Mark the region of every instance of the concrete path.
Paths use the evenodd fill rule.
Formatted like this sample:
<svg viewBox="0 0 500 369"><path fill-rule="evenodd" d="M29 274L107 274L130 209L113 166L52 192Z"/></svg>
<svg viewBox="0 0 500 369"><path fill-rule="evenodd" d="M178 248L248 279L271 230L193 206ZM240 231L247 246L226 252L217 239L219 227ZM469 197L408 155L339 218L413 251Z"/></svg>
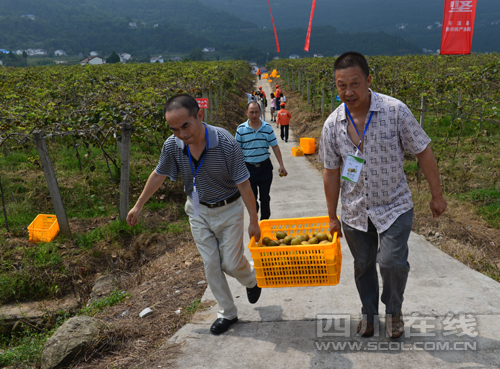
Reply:
<svg viewBox="0 0 500 369"><path fill-rule="evenodd" d="M387 337L385 332L384 305L380 303L381 320L377 334L370 339L357 336L356 327L360 317L361 306L353 278L353 260L345 241L341 241L343 261L340 283L336 286L301 288L264 288L260 300L254 305L248 304L245 288L232 278L228 277L239 311L239 322L221 336L210 335L209 327L216 318L217 307L196 314L192 323L183 327L151 357L150 368L164 367L181 368L285 368L289 369L322 368L500 368L500 284L462 264L433 246L422 237L412 232L409 242L411 270L407 286L403 308L406 327L404 335L396 341ZM290 149L299 144L291 140L287 143L280 140L277 126L273 123L289 175L285 179L275 175L271 195L272 219L327 215L321 174L303 157L293 157ZM267 82L263 80L256 83L264 87L268 98L271 91ZM202 300L215 300L208 288ZM278 166L272 154L276 174ZM248 249L246 256L251 260Z"/></svg>

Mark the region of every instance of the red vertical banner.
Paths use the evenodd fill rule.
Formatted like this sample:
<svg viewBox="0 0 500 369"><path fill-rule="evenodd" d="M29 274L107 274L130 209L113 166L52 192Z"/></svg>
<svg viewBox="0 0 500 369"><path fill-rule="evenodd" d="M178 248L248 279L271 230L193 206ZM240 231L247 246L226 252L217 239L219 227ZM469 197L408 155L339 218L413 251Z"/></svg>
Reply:
<svg viewBox="0 0 500 369"><path fill-rule="evenodd" d="M274 31L275 38L277 50L278 54L280 52L279 43L274 21L271 8L270 1L271 0L268 0L268 2L271 18Z"/></svg>
<svg viewBox="0 0 500 369"><path fill-rule="evenodd" d="M312 0L312 5L310 17L308 29L306 37L305 45L304 49L307 53L309 51L310 39L311 30L312 22L314 14L316 2L316 0Z"/></svg>
<svg viewBox="0 0 500 369"><path fill-rule="evenodd" d="M475 16L477 0L445 0L442 30L441 47L440 54L470 54L473 34Z"/></svg>

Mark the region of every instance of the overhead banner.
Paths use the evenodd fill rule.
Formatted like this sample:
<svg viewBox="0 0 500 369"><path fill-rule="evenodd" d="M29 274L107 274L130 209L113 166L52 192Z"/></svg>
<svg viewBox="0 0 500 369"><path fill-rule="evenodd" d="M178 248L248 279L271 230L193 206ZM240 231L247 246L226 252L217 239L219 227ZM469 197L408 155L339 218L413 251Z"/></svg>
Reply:
<svg viewBox="0 0 500 369"><path fill-rule="evenodd" d="M441 47L440 52L442 54L470 54L473 35L474 23L477 0L445 0L442 31Z"/></svg>
<svg viewBox="0 0 500 369"><path fill-rule="evenodd" d="M271 0L268 0L268 2L271 18L274 31L275 38L277 50L278 54L280 52L279 43L274 21L271 8L270 1Z"/></svg>
<svg viewBox="0 0 500 369"><path fill-rule="evenodd" d="M310 17L308 29L306 37L306 40L304 50L309 53L310 38L312 22L314 14L316 2L316 0L312 0L312 5Z"/></svg>

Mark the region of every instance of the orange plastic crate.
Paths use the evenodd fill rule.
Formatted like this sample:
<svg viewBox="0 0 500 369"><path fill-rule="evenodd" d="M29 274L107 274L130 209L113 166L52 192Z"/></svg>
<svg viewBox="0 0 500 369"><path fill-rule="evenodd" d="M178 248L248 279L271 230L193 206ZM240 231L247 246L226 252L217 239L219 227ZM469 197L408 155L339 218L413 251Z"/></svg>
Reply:
<svg viewBox="0 0 500 369"><path fill-rule="evenodd" d="M298 146L296 147L292 147L292 155L295 156L303 156L304 154L304 150L303 152L302 147Z"/></svg>
<svg viewBox="0 0 500 369"><path fill-rule="evenodd" d="M339 240L336 233L331 243L311 245L294 245L267 247L262 245L262 238L267 237L276 240L276 232L283 231L293 237L306 233L310 236L314 233L324 232L329 233L329 219L327 215L320 217L294 218L287 219L265 220L260 222L261 238L256 245L254 237L250 240L249 247L256 272L258 286L262 288L322 286L327 285L335 285L339 283L342 261L342 257Z"/></svg>
<svg viewBox="0 0 500 369"><path fill-rule="evenodd" d="M56 216L54 215L39 214L34 220L28 227L29 233L29 238L30 242L51 242L55 238L58 233L60 229Z"/></svg>
<svg viewBox="0 0 500 369"><path fill-rule="evenodd" d="M315 139L313 138L300 138L300 146L302 147L305 154L314 154L315 152Z"/></svg>

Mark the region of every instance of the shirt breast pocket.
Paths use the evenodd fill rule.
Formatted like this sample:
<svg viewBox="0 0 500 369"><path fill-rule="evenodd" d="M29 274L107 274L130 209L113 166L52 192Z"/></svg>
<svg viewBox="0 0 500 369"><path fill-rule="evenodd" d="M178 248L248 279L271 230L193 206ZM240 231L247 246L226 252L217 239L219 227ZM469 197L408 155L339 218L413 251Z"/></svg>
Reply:
<svg viewBox="0 0 500 369"><path fill-rule="evenodd" d="M399 140L397 136L387 139L378 139L377 142L379 150L379 153L387 158L394 158L396 153L398 153L399 141L397 140ZM392 159L389 161L393 162L398 159Z"/></svg>

